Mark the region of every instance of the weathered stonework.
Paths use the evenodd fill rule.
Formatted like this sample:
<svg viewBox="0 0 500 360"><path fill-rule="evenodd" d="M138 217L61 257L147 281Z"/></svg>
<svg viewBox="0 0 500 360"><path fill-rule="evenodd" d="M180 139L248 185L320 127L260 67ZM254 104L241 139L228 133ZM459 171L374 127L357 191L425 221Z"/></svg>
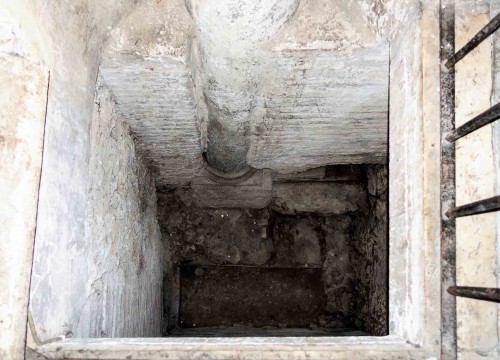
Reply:
<svg viewBox="0 0 500 360"><path fill-rule="evenodd" d="M383 338L233 339L118 339L71 339L39 347L50 358L141 358L218 359L236 357L243 359L293 358L298 359L436 359L440 357L439 262L439 120L439 18L437 1L384 0L323 2L302 0L295 16L276 38L273 51L283 51L279 46L282 38L288 49L336 51L372 46L388 36L391 50L390 115L390 285L389 314L391 335ZM74 278L58 276L78 272L70 266L79 259L72 250L84 247L88 182L93 178L89 175L91 114L100 49L106 38L128 11L133 14L122 23L125 28L138 27L140 31L127 37L128 50L163 56L184 57L188 48L183 39L185 14L176 13L171 1L107 1L93 2L84 0L41 2L22 0L4 0L1 5L1 17L11 17L19 23L26 42L24 51L51 70L53 82L49 96L48 126L40 205L39 229L37 239L43 252L53 254L52 258L41 257L36 269L39 275L53 279L52 284L62 296L70 298L82 289L64 287ZM495 357L498 353L496 308L465 301L460 307L465 324L460 324L460 356L464 359ZM462 280L498 284L498 261L490 256L480 263L474 260L483 252L498 254L495 239L486 234L480 238L473 231L495 225L495 220L471 221L462 233L468 236L465 246L460 248ZM468 182L485 169L498 172L499 164L490 165L491 154L498 160L497 133L477 135L497 149L457 174L462 185L469 186ZM489 107L482 92L489 79L478 65L488 63L489 50L480 49L466 66L472 64L471 68L459 70L474 75L476 83L460 85L480 94L480 104ZM462 16L460 42L488 20L487 9L475 12L474 5L485 6L483 1L459 1L470 16ZM187 183L191 172L174 165L163 169L166 180L156 179L163 184L174 184L176 171L184 177L178 183ZM199 127L201 145L189 147L201 152L205 143L203 111L194 109L196 116L189 129ZM495 189L488 170L480 189L472 187L468 197L488 195L485 191ZM462 101L459 107L463 120L479 111ZM47 283L35 278L32 294L41 295ZM54 301L51 315L68 314L67 308ZM48 324L46 337L60 334L59 328ZM34 212L33 195L37 189L33 188L26 195L31 201L30 212ZM166 12L157 12L157 4L168 4ZM301 170L315 159L302 158ZM194 103L200 102L199 88L194 90ZM19 49L21 41L14 37L12 44ZM17 279L26 280L27 274L21 271ZM310 44L307 38L309 33L317 35ZM175 37L167 30L175 24ZM475 159L469 152L461 152L465 157ZM163 16L170 16L164 29ZM472 237L482 246L473 247ZM500 220L496 217L497 239ZM136 46L135 41L149 39ZM136 2L138 11L132 11ZM326 150L318 148L316 154ZM282 163L280 169L288 171ZM484 321L479 328L477 321ZM160 38L158 42L148 40Z"/></svg>
<svg viewBox="0 0 500 360"><path fill-rule="evenodd" d="M360 318L364 321L367 331L374 335L385 335L388 330L387 316L388 312L387 282L388 276L388 176L387 167L383 166L367 167L367 175L368 211L362 217L355 226L356 230L353 236L355 253L351 261L360 265L356 267L357 290L359 294L356 298L358 302L357 305L360 309Z"/></svg>
<svg viewBox="0 0 500 360"><path fill-rule="evenodd" d="M330 164L385 163L387 154L389 46L376 19L386 12L385 7L376 1L368 0L356 4L324 3L318 0L276 2L233 0L211 4L205 1L193 1L186 4L177 1L143 2L115 31L106 50L100 73L116 97L119 111L130 124L139 147L156 171L157 185L174 187L187 184L202 169L202 153L206 152L208 162L226 172L236 171L246 164L259 169L267 168L290 173ZM136 26L138 18L149 19ZM362 9L363 17L357 15Z"/></svg>
<svg viewBox="0 0 500 360"><path fill-rule="evenodd" d="M30 308L39 330L38 334L42 340L66 334L76 321L75 317L80 303L74 299L85 295L85 267L91 259L85 256L85 219L89 175L90 133L96 77L101 47L108 35L109 29L116 25L124 14L134 6L134 0L106 4L108 6L85 0L73 1L69 3L57 2L48 4L21 0L1 2L2 15L9 16L19 25L25 42L25 50L33 58L45 65L50 72L50 82L47 105L42 175L40 184L34 257L31 282ZM75 274L82 277L76 281Z"/></svg>
<svg viewBox="0 0 500 360"><path fill-rule="evenodd" d="M22 56L13 47L0 49L0 81L3 85L0 100L0 287L0 359L15 360L23 358L25 343L28 299L29 295L29 278L31 271L34 238L36 229L36 215L42 158L48 79L48 71L42 64ZM0 39L5 35L0 28Z"/></svg>
<svg viewBox="0 0 500 360"><path fill-rule="evenodd" d="M116 105L108 90L103 87L98 87L91 133L90 181L86 212L86 245L99 251L93 254L86 285L88 296L80 314L76 333L94 337L106 337L161 336L164 324L162 284L165 270L157 265L165 261L165 253L157 220L156 201L156 192L154 180L142 157L136 152L135 145L130 135L130 128L116 112ZM135 316L122 317L124 312Z"/></svg>
<svg viewBox="0 0 500 360"><path fill-rule="evenodd" d="M156 195L154 181L142 160L136 153L134 144L129 132L129 128L116 113L115 104L108 91L100 86L96 96L90 139L90 153L84 239L68 248L62 254L69 262L69 270L61 266L55 267L50 265L53 259L47 248L37 247L35 274L33 274L37 288L32 294L31 307L37 333L42 339L49 334L70 335L79 337L161 336L163 328L162 286L163 270L156 265L163 261L164 253L156 217ZM39 272L42 267L48 272L43 278ZM123 318L124 312L132 315Z"/></svg>
<svg viewBox="0 0 500 360"><path fill-rule="evenodd" d="M493 213L457 219L457 284L463 286L496 287L499 280L499 268L497 222L497 214ZM473 202L499 194L495 176L496 170L494 145L499 143L500 138L496 137L492 126L487 126L457 141L456 148L457 205ZM497 304L466 299L457 299L457 339L459 360L498 359L500 355L499 309ZM495 71L492 55L493 44L489 38L456 66L456 126L459 126L496 104L492 99L493 88L492 77ZM456 0L456 47L459 48L483 27L497 12L492 12L492 5L497 1L481 0L470 1Z"/></svg>
<svg viewBox="0 0 500 360"><path fill-rule="evenodd" d="M222 334L229 328L237 327L240 332L254 333L263 327L284 328L302 327L320 330L343 329L367 330L374 335L387 335L387 218L386 214L387 174L383 166L333 167L292 175L276 175L275 179L283 181L274 183L270 205L259 208L216 207L211 203L201 203L195 200L200 195L186 188L159 194L159 219L165 244L169 248L170 260L166 265L173 267L166 284L172 296L166 299L166 307L170 312L170 328L214 327L209 332ZM289 315L303 306L310 306L309 310L293 316ZM309 288L303 280L312 276L316 281ZM313 269L315 274L303 273L303 269ZM237 291L245 282L247 290ZM255 318L246 315L253 310ZM231 199L231 193L226 191L226 196ZM221 199L225 192L221 186ZM183 332L173 331L174 336ZM293 286L295 276L298 285Z"/></svg>

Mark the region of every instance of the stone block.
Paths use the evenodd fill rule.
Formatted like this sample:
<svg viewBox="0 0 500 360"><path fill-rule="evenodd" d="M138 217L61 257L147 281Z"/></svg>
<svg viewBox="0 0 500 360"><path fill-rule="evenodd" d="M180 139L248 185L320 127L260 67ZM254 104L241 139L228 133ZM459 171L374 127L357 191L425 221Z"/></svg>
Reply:
<svg viewBox="0 0 500 360"><path fill-rule="evenodd" d="M270 208L284 214L309 213L336 214L340 214L359 211L364 211L366 207L366 193L361 185L352 184L330 183L313 183L307 184L291 183L285 184L276 184L273 188L273 199Z"/></svg>

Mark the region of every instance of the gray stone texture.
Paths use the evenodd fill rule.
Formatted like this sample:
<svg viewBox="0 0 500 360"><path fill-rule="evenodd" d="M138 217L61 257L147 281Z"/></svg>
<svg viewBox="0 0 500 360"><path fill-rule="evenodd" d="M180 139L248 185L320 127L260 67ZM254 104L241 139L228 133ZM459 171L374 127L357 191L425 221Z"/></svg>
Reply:
<svg viewBox="0 0 500 360"><path fill-rule="evenodd" d="M86 244L92 248L92 261L86 289L91 294L87 297L85 306L81 311L78 333L99 337L114 337L161 336L164 324L163 313L162 283L165 270L157 264L165 262L165 251L161 238L157 217L156 192L154 180L143 159L137 152L130 134L130 128L116 112L115 103L109 92L103 86L98 89L91 134L90 181L86 213ZM123 317L123 313L131 315Z"/></svg>
<svg viewBox="0 0 500 360"><path fill-rule="evenodd" d="M24 353L29 289L29 276L31 271L33 252L33 246L36 228L36 214L41 167L48 77L48 70L41 64L14 52L13 47L7 52L0 51L0 82L4 96L0 96L0 290L0 359L11 360L21 359ZM0 41L3 34L0 26Z"/></svg>
<svg viewBox="0 0 500 360"><path fill-rule="evenodd" d="M186 191L181 191L183 197L183 201L187 203L193 203L200 207L221 208L241 208L245 207L252 208L263 208L267 206L271 200L272 194L272 179L270 170L259 170L245 180L232 185L230 181L224 181L224 179L210 178L208 175L195 177L191 182L190 190ZM200 175L204 174L201 171Z"/></svg>
<svg viewBox="0 0 500 360"><path fill-rule="evenodd" d="M112 91L117 104L117 110L130 126L134 138L140 151L144 156L150 167L155 170L157 186L163 186L186 183L199 174L203 167L201 152L200 135L195 118L196 110L189 71L184 62L179 59L165 58L145 58L132 54L117 54L110 58L105 60L100 68L100 75L103 81Z"/></svg>
<svg viewBox="0 0 500 360"><path fill-rule="evenodd" d="M40 185L34 257L31 282L31 310L38 328L39 335L43 340L68 333L78 321L77 316L86 294L87 266L93 260L88 251L97 249L86 246L85 217L89 182L90 136L97 70L102 46L109 34L109 30L115 26L126 12L133 9L135 1L107 2L105 7L100 3L84 0L44 3L21 0L1 3L2 15L9 16L21 25L25 50L34 59L44 64L50 72L50 88L48 96L42 172ZM98 327L94 327L93 331L98 332ZM88 332L80 336L90 336Z"/></svg>
<svg viewBox="0 0 500 360"><path fill-rule="evenodd" d="M91 357L96 358L160 358L165 356L182 358L261 357L360 359L421 359L440 358L440 320L439 297L439 165L436 160L439 156L439 90L438 1L386 0L334 1L302 0L296 14L276 37L274 51L295 50L347 51L379 42L387 36L391 41L390 128L391 205L391 230L390 336L380 339L288 339L283 341L252 339L231 342L169 339L100 341L76 339L47 345L44 351L53 358ZM72 272L71 264L79 261L77 251L85 240L85 213L89 175L91 111L98 64L102 49L110 33L120 25L110 43L125 41L132 52L137 51L146 56L183 56L190 40L183 36L190 25L183 16L169 8L183 1L93 1L84 0L40 2L28 0L2 1L0 27L5 17L20 23L24 37L2 37L0 47L26 48L26 52L51 70L52 81L47 118L47 132L37 237L43 253L36 267L39 276L54 279L51 284L63 298L69 299L82 289L65 287L69 280L58 275ZM206 145L206 119L201 105L196 110L196 125L200 127L201 149ZM54 301L52 315L57 318L70 314L62 304ZM45 337L61 334L58 324L47 323ZM466 339L491 339L473 326ZM44 283L38 277L32 291L38 295L43 294ZM204 105L199 85L194 90L196 104ZM135 34L123 38L123 29L139 30ZM478 358L477 347L462 356ZM497 329L497 317L487 318ZM473 2L464 1L468 12ZM489 355L496 356L496 348L492 347Z"/></svg>
<svg viewBox="0 0 500 360"><path fill-rule="evenodd" d="M266 168L291 173L329 164L385 163L387 154L389 46L377 20L386 8L375 0L368 0L349 5L336 2L321 3L317 0L290 0L278 2L237 0L215 2L189 1L187 11L183 2L177 1L144 2L114 31L104 55L101 70L102 77L116 97L119 111L130 124L139 147L155 170L157 185L164 186L186 185L201 170L204 151L210 164L224 172L236 171L246 163L258 169Z"/></svg>
<svg viewBox="0 0 500 360"><path fill-rule="evenodd" d="M356 224L352 239L354 254L351 260L357 264L355 268L355 274L357 292L356 301L360 316L366 327L366 331L374 335L383 335L388 333L388 299L387 295L388 287L388 207L388 177L387 166L368 166L367 173L368 211L358 218Z"/></svg>
<svg viewBox="0 0 500 360"><path fill-rule="evenodd" d="M321 182L311 184L307 186L299 183L274 184L273 189L273 198L271 204L272 209L285 214L294 214L302 212L315 212L325 214L340 214L359 211L363 211L366 207L366 193L362 186L358 184Z"/></svg>
<svg viewBox="0 0 500 360"><path fill-rule="evenodd" d="M384 163L387 155L388 103L388 80L389 58L388 43L383 43L379 45L356 49L346 52L302 50L284 52L276 55L276 66L270 79L262 91L264 105L260 116L253 119L250 150L247 159L249 164L257 168L269 168L283 172L293 172L331 164Z"/></svg>
<svg viewBox="0 0 500 360"><path fill-rule="evenodd" d="M92 125L90 131L90 150L88 186L85 192L87 204L84 213L84 230L82 239L53 251L54 243L37 243L31 300L31 307L38 334L42 339L49 336L70 334L77 337L110 337L161 336L163 328L163 296L162 292L163 268L157 265L164 262L164 251L156 218L156 197L154 180L141 157L137 155L129 128L116 112L114 100L105 88L99 87L95 101Z"/></svg>

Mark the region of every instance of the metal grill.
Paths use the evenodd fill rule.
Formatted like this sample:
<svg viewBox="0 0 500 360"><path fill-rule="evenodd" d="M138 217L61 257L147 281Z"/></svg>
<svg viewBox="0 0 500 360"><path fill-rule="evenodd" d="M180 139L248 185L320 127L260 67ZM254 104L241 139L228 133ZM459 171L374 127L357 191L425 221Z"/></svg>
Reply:
<svg viewBox="0 0 500 360"><path fill-rule="evenodd" d="M497 104L458 128L455 128L455 65L491 35L500 28L500 14L496 16L461 49L455 53L455 0L441 0L441 37L441 60L443 65L441 72L441 209L442 216L441 225L441 275L442 287L441 292L442 326L442 359L457 359L456 306L456 296L486 301L500 302L500 289L494 288L466 287L456 285L456 218L481 214L500 210L500 196L480 200L476 202L456 207L455 158L455 142L467 135L489 124L494 122L500 118L500 104Z"/></svg>

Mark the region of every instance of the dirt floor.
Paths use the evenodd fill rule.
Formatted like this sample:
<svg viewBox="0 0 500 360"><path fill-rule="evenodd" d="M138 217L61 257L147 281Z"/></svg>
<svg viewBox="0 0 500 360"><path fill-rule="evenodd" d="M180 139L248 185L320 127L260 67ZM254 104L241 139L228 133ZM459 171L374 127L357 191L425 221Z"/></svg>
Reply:
<svg viewBox="0 0 500 360"><path fill-rule="evenodd" d="M180 334L177 329L195 329L206 334L215 332L240 333L252 329L275 331L286 329L306 329L310 331L337 330L338 334L369 330L378 336L385 333L386 314L384 304L387 295L384 271L387 266L385 232L385 216L374 218L382 225L372 224L374 204L381 205L377 194L373 195L366 177L358 176L352 185L362 185L366 195L358 197L357 211L338 212L338 208L349 208L343 204L321 213L304 211L291 213L286 203L278 208L272 204L265 209L217 209L191 206L177 190L159 194L159 219L164 241L171 256L171 274L166 277L166 293L171 295L166 299L170 334ZM293 182L294 187L300 185L311 193L311 182ZM375 290L380 304L372 304L371 299ZM375 277L363 273L367 271L380 273ZM384 211L383 206L378 206L378 212Z"/></svg>

